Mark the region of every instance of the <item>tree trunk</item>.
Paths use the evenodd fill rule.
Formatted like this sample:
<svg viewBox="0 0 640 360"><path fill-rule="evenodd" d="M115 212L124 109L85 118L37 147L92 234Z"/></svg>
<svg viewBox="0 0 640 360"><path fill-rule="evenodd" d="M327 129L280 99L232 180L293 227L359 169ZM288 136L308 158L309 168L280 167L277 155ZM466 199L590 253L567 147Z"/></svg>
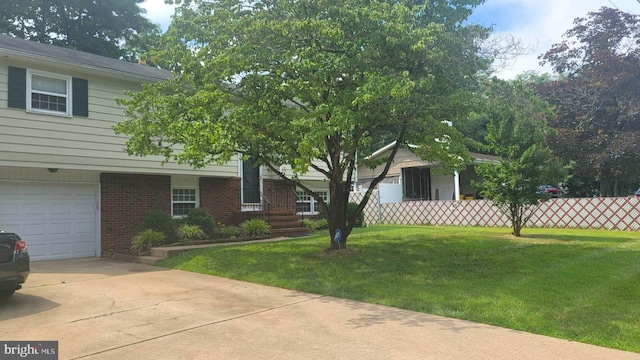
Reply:
<svg viewBox="0 0 640 360"><path fill-rule="evenodd" d="M514 236L519 237L521 234L522 223L523 215L523 211L521 207L517 205L512 205L511 208L511 218L513 234Z"/></svg>
<svg viewBox="0 0 640 360"><path fill-rule="evenodd" d="M342 250L347 248L347 238L354 226L347 221L347 209L350 186L342 182L335 182L331 184L330 191L330 201L328 205L328 214L326 214L330 236L330 250Z"/></svg>

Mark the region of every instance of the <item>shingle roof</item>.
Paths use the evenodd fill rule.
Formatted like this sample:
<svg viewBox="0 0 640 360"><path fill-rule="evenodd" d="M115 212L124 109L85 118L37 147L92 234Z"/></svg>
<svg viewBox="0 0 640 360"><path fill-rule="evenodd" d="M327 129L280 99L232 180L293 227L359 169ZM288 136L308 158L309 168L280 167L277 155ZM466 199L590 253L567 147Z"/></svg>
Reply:
<svg viewBox="0 0 640 360"><path fill-rule="evenodd" d="M45 60L71 64L81 67L98 71L152 80L162 80L171 77L171 72L159 69L149 66L106 57L79 51L12 37L5 35L0 35L0 54L4 53L12 55L27 56Z"/></svg>

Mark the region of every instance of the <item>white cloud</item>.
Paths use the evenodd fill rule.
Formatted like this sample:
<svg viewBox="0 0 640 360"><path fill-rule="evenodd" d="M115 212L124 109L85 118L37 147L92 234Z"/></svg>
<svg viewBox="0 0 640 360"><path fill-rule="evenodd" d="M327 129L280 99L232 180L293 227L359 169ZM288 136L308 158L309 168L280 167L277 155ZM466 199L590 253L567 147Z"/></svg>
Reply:
<svg viewBox="0 0 640 360"><path fill-rule="evenodd" d="M521 73L528 70L534 70L540 72L551 72L550 66L543 67L539 66L538 56L550 49L551 45L562 40L562 34L573 26L573 20L577 17L585 17L589 11L598 11L602 6L615 7L623 11L634 13L640 13L640 5L637 0L487 0L478 9L482 15L476 19L479 23L486 26L495 24L497 35L511 34L522 40L525 45L534 45L535 49L531 54L519 56L511 62L510 66L500 71L499 76L505 78L512 78ZM165 4L163 0L147 0L139 5L147 11L146 16L153 22L159 24L165 31L171 21L171 17L174 13L175 6Z"/></svg>
<svg viewBox="0 0 640 360"><path fill-rule="evenodd" d="M495 23L500 30L496 34L510 33L520 39L526 44L537 44L538 46L532 54L520 56L513 61L510 67L500 71L499 76L505 78L513 78L518 74L528 70L534 70L540 72L551 72L550 66L540 67L538 56L548 51L553 44L562 41L562 34L572 27L574 19L578 17L585 17L588 12L598 11L602 6L615 7L621 10L632 13L640 13L640 4L635 0L487 0L484 5L489 9L483 16L484 23ZM504 19L500 17L502 7L510 7L510 16L518 15L519 19ZM487 13L495 14L493 21ZM506 26L499 26L501 22L509 24Z"/></svg>
<svg viewBox="0 0 640 360"><path fill-rule="evenodd" d="M168 5L164 3L164 0L147 0L140 4L139 5L140 7L146 10L145 16L149 19L154 23L160 25L164 32L167 28L171 21L171 17L174 13L175 9L175 5Z"/></svg>

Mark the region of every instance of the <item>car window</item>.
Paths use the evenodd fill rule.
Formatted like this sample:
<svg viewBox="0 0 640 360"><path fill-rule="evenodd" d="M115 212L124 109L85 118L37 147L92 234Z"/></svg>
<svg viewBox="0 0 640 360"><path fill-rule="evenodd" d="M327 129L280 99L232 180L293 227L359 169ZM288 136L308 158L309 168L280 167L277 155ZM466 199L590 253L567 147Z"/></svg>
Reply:
<svg viewBox="0 0 640 360"><path fill-rule="evenodd" d="M0 233L0 242L4 243L9 242L14 242L22 239L16 234L12 233Z"/></svg>

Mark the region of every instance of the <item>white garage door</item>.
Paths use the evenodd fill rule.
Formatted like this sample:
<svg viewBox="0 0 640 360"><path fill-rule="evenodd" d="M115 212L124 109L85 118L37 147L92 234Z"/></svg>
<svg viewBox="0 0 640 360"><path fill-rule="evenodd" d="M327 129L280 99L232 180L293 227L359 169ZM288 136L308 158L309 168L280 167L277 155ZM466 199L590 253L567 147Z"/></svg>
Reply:
<svg viewBox="0 0 640 360"><path fill-rule="evenodd" d="M0 226L8 232L14 232L20 235L27 243L31 259L35 261L96 256L97 242L97 231L96 216L97 210L96 185L53 183L0 183Z"/></svg>

